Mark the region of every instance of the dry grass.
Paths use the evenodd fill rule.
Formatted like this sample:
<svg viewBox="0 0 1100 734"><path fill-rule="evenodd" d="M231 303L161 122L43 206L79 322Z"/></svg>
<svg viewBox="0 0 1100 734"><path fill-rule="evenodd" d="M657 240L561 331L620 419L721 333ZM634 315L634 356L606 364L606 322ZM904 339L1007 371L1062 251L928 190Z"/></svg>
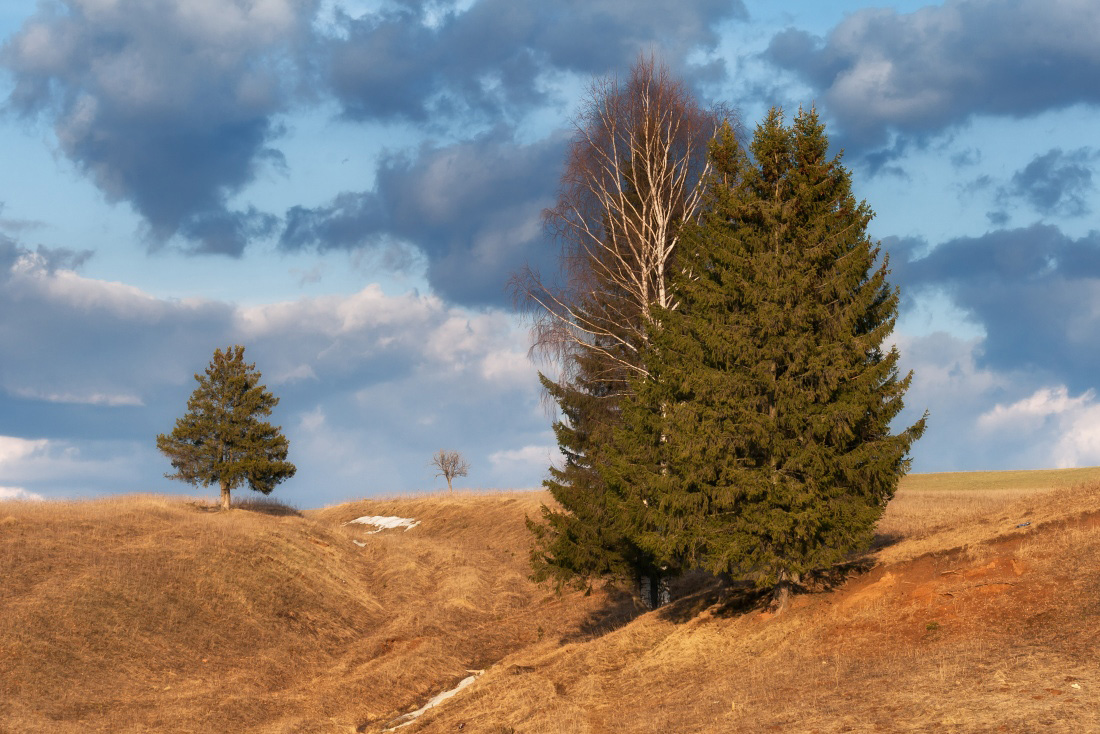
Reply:
<svg viewBox="0 0 1100 734"><path fill-rule="evenodd" d="M369 722L381 722L413 707L465 675L465 669L484 667L525 644L577 634L607 602L603 595L555 597L527 580L524 513L537 510L538 499L521 493L488 497L461 496L360 503L305 513L270 502L241 503L244 508L221 514L205 503L146 496L72 503L4 502L0 511L0 732L221 732L346 732ZM340 524L359 515L413 516L423 522L417 529L366 535L367 528Z"/></svg>
<svg viewBox="0 0 1100 734"><path fill-rule="evenodd" d="M1068 488L1084 484L1100 482L1100 467L1068 469L980 471L912 474L901 479L900 489L904 492L945 490L949 491L1002 490L1038 490Z"/></svg>
<svg viewBox="0 0 1100 734"><path fill-rule="evenodd" d="M1100 670L1095 661L1100 619L1100 484L1073 486L1063 473L1040 477L1007 476L999 485L983 473L909 479L886 512L871 570L825 590L798 595L782 615L767 615L753 593L695 577L681 582L682 598L660 611L636 617L631 599L610 589L559 598L527 581L525 514L536 514L542 493L455 494L359 502L306 513L268 502L222 514L198 503L145 496L71 504L0 502L0 732L374 732L478 668L487 671L475 684L401 732L570 733L635 732L1100 731ZM419 527L367 535L368 528L343 523L362 515L395 515L422 520Z"/></svg>
<svg viewBox="0 0 1100 734"><path fill-rule="evenodd" d="M694 732L1100 731L1100 668L1094 658L1100 638L1100 585L1094 574L1100 563L1100 485L1024 488L1011 484L973 489L940 481L938 488L901 489L884 522L891 543L877 553L875 569L829 591L800 595L781 616L767 614L752 595L714 585L602 637L582 644L523 649L495 666L469 692L410 727L413 732L557 733Z"/></svg>

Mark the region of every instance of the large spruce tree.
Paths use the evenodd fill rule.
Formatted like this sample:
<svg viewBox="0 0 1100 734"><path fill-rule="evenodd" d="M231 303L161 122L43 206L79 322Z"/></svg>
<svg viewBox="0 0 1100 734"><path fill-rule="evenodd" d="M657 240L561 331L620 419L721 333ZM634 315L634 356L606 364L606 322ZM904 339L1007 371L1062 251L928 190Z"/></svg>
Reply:
<svg viewBox="0 0 1100 734"><path fill-rule="evenodd" d="M537 272L524 270L514 282L518 297L534 318L535 348L557 366L555 377L540 376L545 388L562 413L553 427L566 463L552 468L546 484L557 504L542 508L542 518L528 523L536 538L531 558L536 578L584 583L596 576L650 576L657 570L650 558L631 541L609 501L599 467L613 428L619 421L619 402L631 389L630 378L648 373L642 355L653 308L670 304L669 277L674 268L683 223L697 216L707 164L707 145L725 111L702 109L687 86L653 58L642 56L624 81L613 78L595 80L569 149L557 206L547 212L547 223L561 243L562 286L549 287Z"/></svg>
<svg viewBox="0 0 1100 734"><path fill-rule="evenodd" d="M893 435L889 424L898 415L911 375L898 376L896 348L882 349L897 316L898 294L887 282L887 260L865 231L873 213L852 195L850 174L837 156L830 158L825 130L815 111L800 111L789 128L775 108L756 130L749 158L726 126L712 144L709 195L700 223L686 232L674 281L677 308L658 311L645 358L650 372L622 403L623 422L607 448L601 472L626 533L637 546L671 568L701 568L775 588L780 602L806 571L827 567L870 542L875 524L908 467L907 451L924 429L923 419Z"/></svg>
<svg viewBox="0 0 1100 734"><path fill-rule="evenodd" d="M280 400L259 383L261 376L254 366L243 361L244 347L237 345L224 350L216 349L204 375L194 374L198 385L188 400L187 413L178 419L171 433L157 435L157 446L170 460L176 472L166 477L206 486L217 483L220 487L222 508L229 510L231 490L247 483L252 490L268 495L277 484L295 475L296 467L287 461L288 443L280 428L260 419L270 414Z"/></svg>

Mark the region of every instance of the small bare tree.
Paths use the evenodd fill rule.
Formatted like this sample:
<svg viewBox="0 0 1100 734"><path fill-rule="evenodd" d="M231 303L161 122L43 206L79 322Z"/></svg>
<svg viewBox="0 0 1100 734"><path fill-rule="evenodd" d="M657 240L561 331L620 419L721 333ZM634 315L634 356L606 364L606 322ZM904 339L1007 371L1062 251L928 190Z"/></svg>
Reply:
<svg viewBox="0 0 1100 734"><path fill-rule="evenodd" d="M453 491L452 480L456 477L464 477L468 475L469 464L458 451L454 451L439 449L428 465L439 470L435 475L444 477L447 483L449 491Z"/></svg>

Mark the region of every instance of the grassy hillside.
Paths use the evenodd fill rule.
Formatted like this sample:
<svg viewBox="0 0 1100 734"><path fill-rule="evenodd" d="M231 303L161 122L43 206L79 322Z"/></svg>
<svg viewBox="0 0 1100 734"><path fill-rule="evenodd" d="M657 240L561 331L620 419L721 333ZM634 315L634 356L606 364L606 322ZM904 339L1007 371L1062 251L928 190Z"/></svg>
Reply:
<svg viewBox="0 0 1100 734"><path fill-rule="evenodd" d="M493 668L469 692L424 717L411 732L471 732L578 733L643 732L1100 731L1100 668L1095 660L1100 641L1100 485L1019 493L1015 487L970 490L942 485L939 503L919 491L901 490L884 519L880 550L865 562L874 568L847 577L822 578L784 613L773 617L748 590L707 587L594 641L520 650Z"/></svg>
<svg viewBox="0 0 1100 734"><path fill-rule="evenodd" d="M1067 488L1086 483L1100 482L1100 466L1068 469L1022 470L982 471L911 474L901 479L900 488L907 492L920 491L964 491L979 490L1002 491L1023 491Z"/></svg>
<svg viewBox="0 0 1100 734"><path fill-rule="evenodd" d="M1100 642L1100 484L1067 486L1073 475L1005 473L1003 483L984 474L911 476L886 512L874 553L814 582L784 613L772 617L748 588L721 588L705 576L683 579L673 605L640 617L630 597L611 589L558 597L526 579L528 538L522 519L547 498L541 493L462 494L359 502L305 513L263 504L219 514L200 502L145 496L76 503L0 502L0 732L377 732L478 668L487 671L474 684L400 732L548 733L771 731L1100 731L1100 671L1094 659ZM420 520L418 527L370 533L371 527L344 523L362 515L392 515Z"/></svg>
<svg viewBox="0 0 1100 734"><path fill-rule="evenodd" d="M537 497L520 493L355 503L302 515L270 504L218 514L202 503L147 496L74 503L0 502L0 732L222 732L347 732L416 707L443 688L526 644L584 634L615 606L602 594L557 597L527 580L527 538L522 516L537 511ZM367 535L371 527L341 524L362 515L397 515L421 520L419 527Z"/></svg>

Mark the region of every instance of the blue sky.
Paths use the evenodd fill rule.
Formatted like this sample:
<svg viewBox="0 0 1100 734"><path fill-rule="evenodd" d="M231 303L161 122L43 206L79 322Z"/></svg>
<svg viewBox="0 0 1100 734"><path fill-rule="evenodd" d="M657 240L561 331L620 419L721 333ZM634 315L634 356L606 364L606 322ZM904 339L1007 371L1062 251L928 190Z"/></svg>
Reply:
<svg viewBox="0 0 1100 734"><path fill-rule="evenodd" d="M959 0L941 3L642 1L400 0L7 0L0 13L0 496L76 497L135 491L196 492L161 476L170 469L153 439L171 427L215 348L241 342L282 404L275 411L300 471L275 494L302 507L443 487L426 464L436 448L458 448L471 462L467 487L535 487L557 451L528 350L527 327L514 316L504 283L525 261L552 270L557 250L540 225L540 210L553 203L572 117L592 76L625 72L639 52L656 51L707 101L730 104L750 129L770 106L816 105L876 217L870 228L891 255L892 281L902 288L902 313L894 338L914 375L905 421L930 410L927 434L913 450L914 472L1100 464L1100 412L1093 366L1100 362L1100 245L1096 112L1100 101L1100 7L1088 0Z"/></svg>

